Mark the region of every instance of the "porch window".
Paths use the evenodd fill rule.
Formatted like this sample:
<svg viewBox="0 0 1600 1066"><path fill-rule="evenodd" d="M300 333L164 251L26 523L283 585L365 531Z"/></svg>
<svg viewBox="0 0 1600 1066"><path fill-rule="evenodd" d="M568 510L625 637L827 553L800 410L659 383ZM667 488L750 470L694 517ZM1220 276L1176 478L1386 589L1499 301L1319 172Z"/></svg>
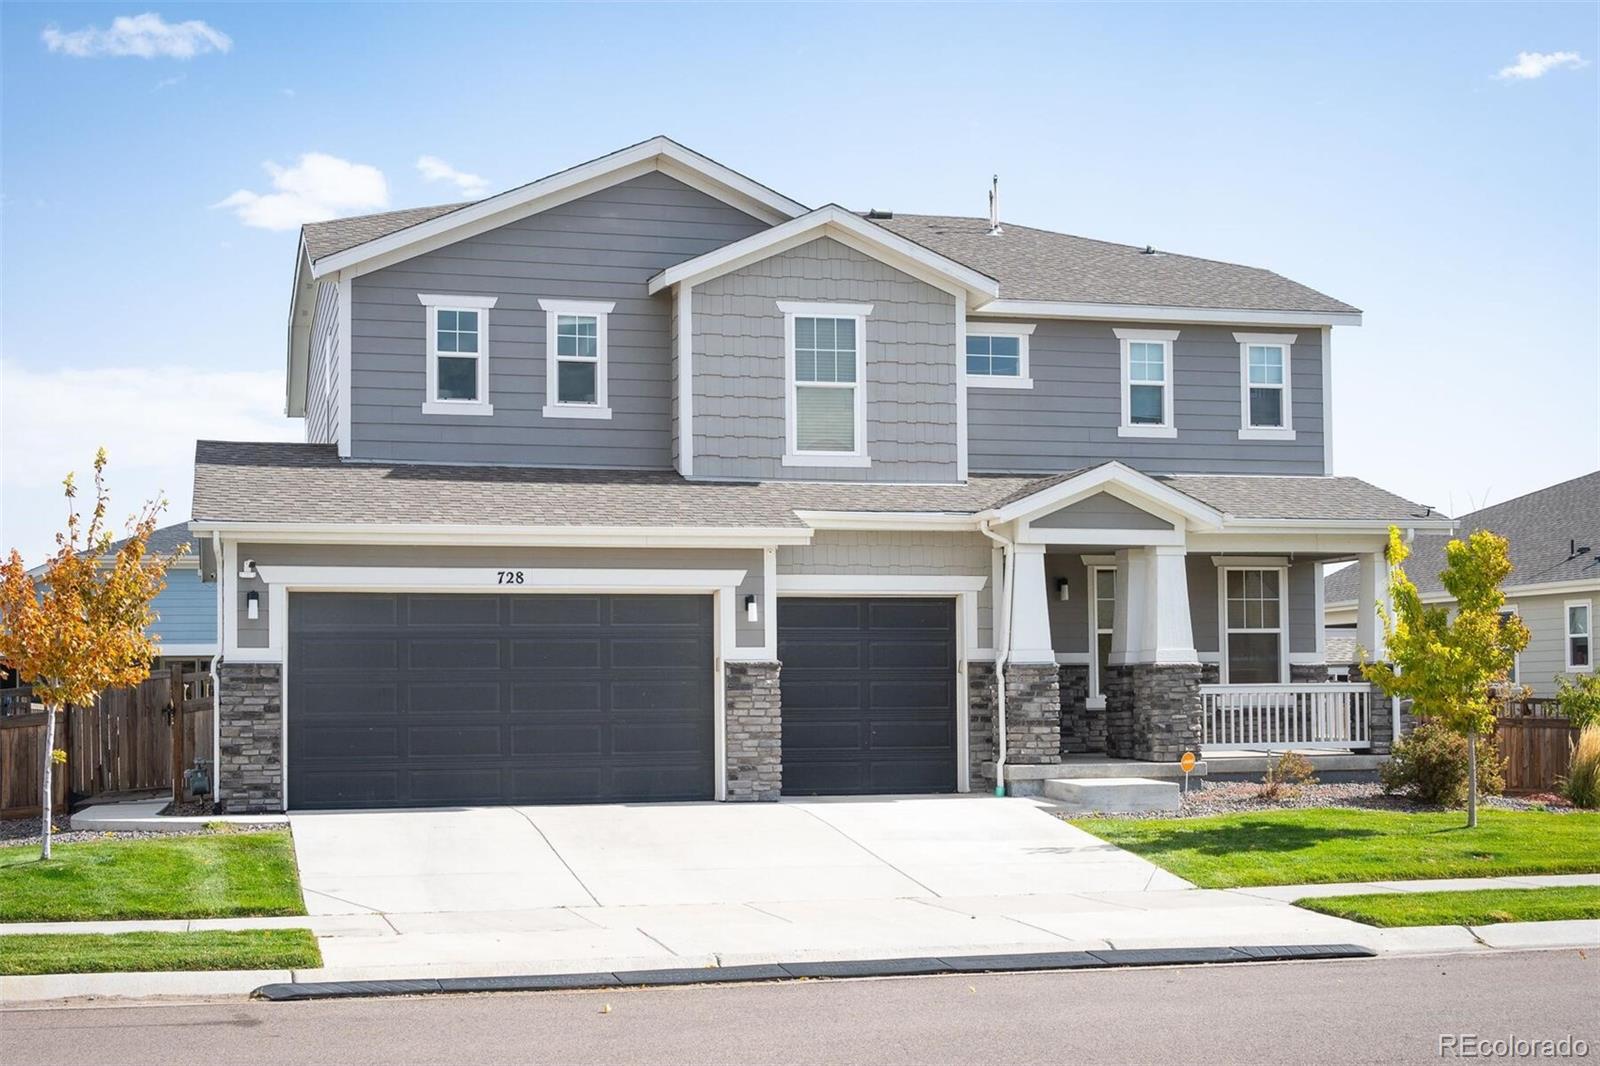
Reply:
<svg viewBox="0 0 1600 1066"><path fill-rule="evenodd" d="M1566 667L1569 671L1586 672L1593 670L1592 656L1591 601L1569 601L1566 605Z"/></svg>
<svg viewBox="0 0 1600 1066"><path fill-rule="evenodd" d="M820 465L865 466L862 382L862 347L865 317L871 306L794 304L779 302L786 318L787 364L788 373L786 465Z"/></svg>
<svg viewBox="0 0 1600 1066"><path fill-rule="evenodd" d="M1121 343L1122 417L1118 435L1126 437L1174 437L1172 347L1179 331L1114 329Z"/></svg>
<svg viewBox="0 0 1600 1066"><path fill-rule="evenodd" d="M1283 682L1283 604L1284 572L1279 569L1225 569L1225 640L1222 682L1232 684L1274 684Z"/></svg>
<svg viewBox="0 0 1600 1066"><path fill-rule="evenodd" d="M1095 699L1103 698L1102 681L1109 668L1115 610L1116 569L1112 567L1092 567L1090 571L1093 591L1090 607L1090 624L1095 638L1090 675L1089 696Z"/></svg>
<svg viewBox="0 0 1600 1066"><path fill-rule="evenodd" d="M540 306L546 313L547 377L547 401L542 412L545 417L610 419L611 415L608 400L608 315L615 306L612 302L540 300Z"/></svg>
<svg viewBox="0 0 1600 1066"><path fill-rule="evenodd" d="M426 382L423 409L426 414L491 415L493 410L489 402L489 312L498 298L488 298L418 294L425 308L426 336Z"/></svg>

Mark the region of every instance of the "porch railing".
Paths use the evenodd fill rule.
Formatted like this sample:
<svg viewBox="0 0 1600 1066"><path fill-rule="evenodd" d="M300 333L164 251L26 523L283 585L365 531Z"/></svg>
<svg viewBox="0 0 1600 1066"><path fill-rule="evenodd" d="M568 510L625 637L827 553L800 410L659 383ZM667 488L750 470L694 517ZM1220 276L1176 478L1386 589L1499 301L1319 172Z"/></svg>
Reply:
<svg viewBox="0 0 1600 1066"><path fill-rule="evenodd" d="M1279 748L1370 749L1370 687L1365 684L1339 683L1297 683L1293 684L1233 684L1200 686L1203 716L1202 746L1213 750Z"/></svg>

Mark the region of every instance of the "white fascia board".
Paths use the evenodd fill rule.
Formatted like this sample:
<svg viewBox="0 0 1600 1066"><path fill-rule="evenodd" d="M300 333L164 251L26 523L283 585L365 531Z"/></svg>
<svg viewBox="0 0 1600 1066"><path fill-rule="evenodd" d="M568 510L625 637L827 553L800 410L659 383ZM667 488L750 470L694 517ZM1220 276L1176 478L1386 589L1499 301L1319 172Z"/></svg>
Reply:
<svg viewBox="0 0 1600 1066"><path fill-rule="evenodd" d="M1407 530L1451 532L1455 526L1454 520L1445 516L1388 520L1363 520L1299 518L1241 518L1228 514L1224 518L1223 530L1239 530L1257 533L1276 530L1286 532L1326 531L1335 532L1386 532L1392 526Z"/></svg>
<svg viewBox="0 0 1600 1066"><path fill-rule="evenodd" d="M169 643L162 641L158 643L156 655L167 657L194 657L215 655L217 647L216 643Z"/></svg>
<svg viewBox="0 0 1600 1066"><path fill-rule="evenodd" d="M304 240L303 234L297 244L297 260L292 285L287 332L285 416L290 417L304 417L305 413L309 357L310 333L314 318L316 285Z"/></svg>
<svg viewBox="0 0 1600 1066"><path fill-rule="evenodd" d="M1500 590L1507 598L1574 593L1600 593L1600 579L1579 579L1559 582L1505 586ZM1421 594L1420 599L1426 604L1453 602L1453 598L1445 590ZM1327 612L1353 609L1359 606L1355 600L1328 601L1324 606ZM1518 605L1508 603L1505 608L1516 610Z"/></svg>
<svg viewBox="0 0 1600 1066"><path fill-rule="evenodd" d="M1110 304L1062 301L1033 301L997 299L983 307L983 315L993 315L1187 323L1259 324L1307 326L1361 325L1362 313L1356 312L1268 311L1249 309Z"/></svg>
<svg viewBox="0 0 1600 1066"><path fill-rule="evenodd" d="M301 589L488 590L499 592L578 591L632 591L713 590L738 587L746 578L746 570L706 570L571 568L556 569L470 566L452 567L385 567L286 565L260 565L256 571L267 585ZM506 583L503 576L513 571L523 579L516 583Z"/></svg>
<svg viewBox="0 0 1600 1066"><path fill-rule="evenodd" d="M847 595L861 594L916 595L975 593L988 586L989 577L983 576L849 574L843 575L811 574L778 574L777 589L780 594L791 595L808 594Z"/></svg>
<svg viewBox="0 0 1600 1066"><path fill-rule="evenodd" d="M378 257L422 246L441 237L458 241L476 226L490 220L495 227L566 201L563 196L581 188L580 196L657 169L680 178L692 174L703 191L708 187L725 191L721 198L767 221L795 217L807 209L802 205L667 138L659 136L407 228L317 260L312 267L314 277L358 266Z"/></svg>
<svg viewBox="0 0 1600 1066"><path fill-rule="evenodd" d="M1111 461L1003 507L980 514L979 518L1001 523L1030 518L1114 485L1137 499L1144 499L1201 528L1220 528L1226 516L1201 502L1119 462Z"/></svg>
<svg viewBox="0 0 1600 1066"><path fill-rule="evenodd" d="M863 512L800 510L795 512L797 517L813 529L842 530L976 531L979 527L976 515L968 513L929 512Z"/></svg>
<svg viewBox="0 0 1600 1066"><path fill-rule="evenodd" d="M259 543L328 543L452 545L714 547L746 548L808 544L814 535L812 529L792 527L722 527L524 526L377 524L339 524L216 522L194 519L190 527L197 532L217 532L232 541Z"/></svg>
<svg viewBox="0 0 1600 1066"><path fill-rule="evenodd" d="M681 283L693 285L762 260L823 235L833 237L863 253L952 292L952 283L968 296L971 306L982 306L995 299L1000 289L997 280L926 248L832 203L762 232L724 246L664 270L649 279L648 290L651 295Z"/></svg>

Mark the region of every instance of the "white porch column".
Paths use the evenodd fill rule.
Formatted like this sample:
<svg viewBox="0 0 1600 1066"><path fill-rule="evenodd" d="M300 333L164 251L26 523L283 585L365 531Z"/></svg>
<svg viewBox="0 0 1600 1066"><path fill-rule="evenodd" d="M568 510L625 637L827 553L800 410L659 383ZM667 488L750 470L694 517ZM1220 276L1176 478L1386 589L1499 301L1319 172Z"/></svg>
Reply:
<svg viewBox="0 0 1600 1066"><path fill-rule="evenodd" d="M1010 624L1011 650L1008 661L1018 663L1055 663L1050 629L1044 559L1045 545L1018 543L1013 548L1014 573L1008 576L1013 583Z"/></svg>
<svg viewBox="0 0 1600 1066"><path fill-rule="evenodd" d="M1154 546L1142 549L1146 559L1147 579L1145 589L1144 633L1139 661L1160 664L1198 664L1198 658L1194 643L1187 585L1186 550L1183 546Z"/></svg>
<svg viewBox="0 0 1600 1066"><path fill-rule="evenodd" d="M1382 626L1377 614L1377 606L1382 603L1387 611L1392 608L1388 596L1389 571L1385 551L1362 554L1358 559L1357 622L1357 645L1364 650L1369 661L1381 662L1386 660L1386 649Z"/></svg>
<svg viewBox="0 0 1600 1066"><path fill-rule="evenodd" d="M1112 645L1109 660L1110 665L1126 665L1147 660L1144 655L1145 618L1149 601L1147 592L1149 557L1143 549L1121 549L1116 552L1117 568Z"/></svg>

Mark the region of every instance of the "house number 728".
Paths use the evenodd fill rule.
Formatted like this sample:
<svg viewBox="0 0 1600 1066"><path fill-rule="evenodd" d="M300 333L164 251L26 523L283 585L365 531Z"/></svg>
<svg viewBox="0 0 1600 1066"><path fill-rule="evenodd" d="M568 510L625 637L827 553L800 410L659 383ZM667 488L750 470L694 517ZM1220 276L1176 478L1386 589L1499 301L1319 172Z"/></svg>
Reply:
<svg viewBox="0 0 1600 1066"><path fill-rule="evenodd" d="M524 583L524 572L520 570L503 570L497 572L497 584L504 585L511 584L520 585Z"/></svg>

